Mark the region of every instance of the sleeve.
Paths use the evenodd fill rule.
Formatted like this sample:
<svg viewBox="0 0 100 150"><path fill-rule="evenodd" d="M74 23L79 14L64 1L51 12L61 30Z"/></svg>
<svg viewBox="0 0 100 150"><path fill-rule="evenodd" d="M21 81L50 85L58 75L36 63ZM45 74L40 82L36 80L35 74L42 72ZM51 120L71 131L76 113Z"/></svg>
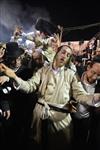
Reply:
<svg viewBox="0 0 100 150"><path fill-rule="evenodd" d="M21 90L26 93L31 93L35 91L38 87L40 83L41 79L41 73L42 69L38 70L32 77L33 78L28 79L30 80L25 81L18 77L16 77L14 83L13 84L15 89L17 90Z"/></svg>
<svg viewBox="0 0 100 150"><path fill-rule="evenodd" d="M82 82L78 80L76 75L74 75L72 81L72 94L74 99L79 102L83 104L85 104L89 105L94 106L94 94L91 94L87 93L83 87L82 83L80 83Z"/></svg>

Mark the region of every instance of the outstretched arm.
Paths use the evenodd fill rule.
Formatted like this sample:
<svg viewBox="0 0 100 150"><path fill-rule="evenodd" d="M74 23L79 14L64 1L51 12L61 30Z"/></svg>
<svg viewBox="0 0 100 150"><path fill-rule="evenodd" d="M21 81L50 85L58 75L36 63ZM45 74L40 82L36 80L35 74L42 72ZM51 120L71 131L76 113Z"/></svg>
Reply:
<svg viewBox="0 0 100 150"><path fill-rule="evenodd" d="M0 71L2 72L7 76L12 79L13 79L14 83L13 81L14 85L14 88L15 86L16 90L22 90L27 93L30 93L36 90L40 83L41 72L41 68L37 73L36 71L36 74L31 77L31 78L26 81L17 76L15 72L11 69L5 65L1 63L0 66Z"/></svg>

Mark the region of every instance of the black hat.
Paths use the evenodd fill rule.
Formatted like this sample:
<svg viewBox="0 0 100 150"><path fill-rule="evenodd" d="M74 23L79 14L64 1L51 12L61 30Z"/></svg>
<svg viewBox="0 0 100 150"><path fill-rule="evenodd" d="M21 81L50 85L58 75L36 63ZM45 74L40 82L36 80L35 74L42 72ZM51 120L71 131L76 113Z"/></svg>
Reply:
<svg viewBox="0 0 100 150"><path fill-rule="evenodd" d="M48 21L44 19L40 18L41 19L38 19L36 23L35 28L40 31L45 33L46 34L50 36L55 33L59 33L60 31L57 26Z"/></svg>
<svg viewBox="0 0 100 150"><path fill-rule="evenodd" d="M5 58L10 59L8 58L15 59L17 58L24 53L24 49L23 49L19 47L17 42L9 42L7 43L6 44L6 49L5 54Z"/></svg>

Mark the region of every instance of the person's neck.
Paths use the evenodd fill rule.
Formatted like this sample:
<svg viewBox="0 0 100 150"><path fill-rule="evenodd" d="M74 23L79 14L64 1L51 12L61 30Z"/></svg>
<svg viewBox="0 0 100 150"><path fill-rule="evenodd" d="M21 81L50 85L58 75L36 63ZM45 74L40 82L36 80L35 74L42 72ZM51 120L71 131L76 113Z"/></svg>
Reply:
<svg viewBox="0 0 100 150"><path fill-rule="evenodd" d="M55 70L57 70L59 67L57 64L56 60L55 62L53 62L52 68Z"/></svg>

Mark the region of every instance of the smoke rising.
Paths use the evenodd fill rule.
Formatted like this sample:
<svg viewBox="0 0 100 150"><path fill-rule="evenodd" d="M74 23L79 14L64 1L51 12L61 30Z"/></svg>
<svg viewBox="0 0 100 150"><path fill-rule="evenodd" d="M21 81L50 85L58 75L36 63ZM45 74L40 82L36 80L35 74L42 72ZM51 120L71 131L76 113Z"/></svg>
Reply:
<svg viewBox="0 0 100 150"><path fill-rule="evenodd" d="M9 41L10 39L10 38L15 26L18 25L19 25L23 26L24 31L27 32L32 32L30 31L34 30L34 26L38 18L43 18L49 21L50 19L50 18L49 14L45 8L43 8L31 6L27 4L22 5L20 2L11 0L12 1L2 0L1 0L0 5L0 41L4 41L2 42Z"/></svg>

